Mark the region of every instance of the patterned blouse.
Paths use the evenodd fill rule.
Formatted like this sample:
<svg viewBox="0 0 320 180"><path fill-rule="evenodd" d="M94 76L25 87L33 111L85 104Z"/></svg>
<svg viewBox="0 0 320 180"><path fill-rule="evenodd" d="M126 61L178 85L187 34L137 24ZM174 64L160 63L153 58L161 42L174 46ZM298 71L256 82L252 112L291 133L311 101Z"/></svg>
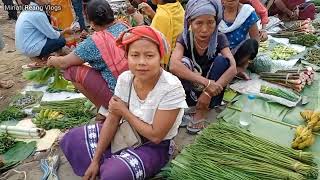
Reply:
<svg viewBox="0 0 320 180"><path fill-rule="evenodd" d="M259 18L256 13L257 12L252 12L251 14L241 26L237 29L231 32L227 33L226 34L228 40L230 44L230 49L233 49L237 47L242 42L247 39L247 36L249 32L249 30L259 19ZM234 23L225 21L228 27L229 25L229 27Z"/></svg>
<svg viewBox="0 0 320 180"><path fill-rule="evenodd" d="M75 55L79 57L85 62L89 63L95 70L100 71L102 76L107 83L110 90L113 92L116 85L116 79L112 74L108 67L105 63L97 47L91 37L89 37L80 43L74 51ZM106 31L110 32L115 38L119 37L120 34L127 29L128 29L128 26L120 22L119 22L107 28Z"/></svg>

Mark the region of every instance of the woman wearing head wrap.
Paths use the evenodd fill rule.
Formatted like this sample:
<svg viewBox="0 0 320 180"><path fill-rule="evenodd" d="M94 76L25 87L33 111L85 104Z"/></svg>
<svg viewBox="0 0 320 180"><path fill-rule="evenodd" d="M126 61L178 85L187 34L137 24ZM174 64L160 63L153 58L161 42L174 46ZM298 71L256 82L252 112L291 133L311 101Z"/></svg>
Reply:
<svg viewBox="0 0 320 180"><path fill-rule="evenodd" d="M182 80L187 96L187 102L189 106L196 106L196 110L195 114L189 114L184 116L189 123L187 128L189 133L195 133L204 128L205 117L209 109L221 104L224 92L224 88L232 79L236 73L235 62L233 57L230 51L227 39L223 34L218 34L218 25L222 17L222 7L220 1L212 0L189 0L186 7L184 30L183 34L178 38L176 46L171 58L170 70ZM224 57L218 55L220 52ZM189 26L191 27L191 31L189 31Z"/></svg>
<svg viewBox="0 0 320 180"><path fill-rule="evenodd" d="M124 72L119 76L115 90L115 95L111 100L109 104L109 112L103 125L88 125L84 127L73 129L65 135L60 144L64 153L71 165L75 173L80 176L84 176L84 180L93 179L99 174L101 180L107 180L147 179L157 174L160 170L169 160L172 148L172 140L177 134L185 108L187 107L184 90L182 85L178 78L163 70L160 65L161 59L169 52L169 47L165 39L161 33L148 26L140 26L124 32L117 41L119 47L123 47L126 53L128 59L129 71ZM122 150L114 154L110 153L110 143L117 129L122 116L137 132L142 137L143 145L137 148L130 147ZM129 102L129 108L125 103Z"/></svg>
<svg viewBox="0 0 320 180"><path fill-rule="evenodd" d="M107 107L110 99L112 97L116 83L117 77L124 71L128 70L127 61L124 56L124 51L116 46L116 38L124 31L129 28L126 24L116 21L112 10L108 2L104 0L91 0L88 5L87 14L88 12L88 19L92 27L95 31L93 35L89 37L79 44L73 52L65 56L53 56L48 59L47 66L53 66L58 68L65 69L64 73L64 77L73 83L78 90L94 103L96 107L104 106ZM84 63L88 63L91 67L84 65Z"/></svg>

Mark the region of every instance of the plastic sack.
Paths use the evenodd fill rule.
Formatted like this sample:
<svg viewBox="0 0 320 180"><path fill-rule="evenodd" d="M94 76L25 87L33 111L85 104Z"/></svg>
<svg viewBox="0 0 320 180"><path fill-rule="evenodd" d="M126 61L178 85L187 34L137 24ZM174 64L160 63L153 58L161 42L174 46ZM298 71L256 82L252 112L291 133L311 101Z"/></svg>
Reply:
<svg viewBox="0 0 320 180"><path fill-rule="evenodd" d="M230 85L230 88L240 93L245 94L253 94L260 97L267 99L273 102L276 102L285 106L290 107L295 107L301 100L301 96L298 101L294 102L288 100L283 98L271 95L260 93L260 91L261 85L265 85L270 87L274 87L287 90L287 91L291 91L292 90L264 81L260 79L254 79L252 80L244 81L240 81Z"/></svg>

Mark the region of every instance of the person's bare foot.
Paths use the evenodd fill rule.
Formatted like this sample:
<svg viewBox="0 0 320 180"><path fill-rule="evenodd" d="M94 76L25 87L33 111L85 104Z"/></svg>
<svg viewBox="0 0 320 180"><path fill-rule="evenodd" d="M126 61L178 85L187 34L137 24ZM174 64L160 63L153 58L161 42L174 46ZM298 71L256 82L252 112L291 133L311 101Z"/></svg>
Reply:
<svg viewBox="0 0 320 180"><path fill-rule="evenodd" d="M0 88L8 89L14 86L14 84L15 84L13 80L1 80L0 83Z"/></svg>

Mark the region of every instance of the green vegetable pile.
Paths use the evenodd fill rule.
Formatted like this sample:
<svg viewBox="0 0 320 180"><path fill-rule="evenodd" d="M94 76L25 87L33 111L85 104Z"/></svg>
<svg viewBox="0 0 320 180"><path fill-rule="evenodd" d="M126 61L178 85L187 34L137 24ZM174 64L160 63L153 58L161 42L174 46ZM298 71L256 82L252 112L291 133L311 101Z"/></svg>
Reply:
<svg viewBox="0 0 320 180"><path fill-rule="evenodd" d="M74 99L63 101L59 101L41 102L39 108L34 108L33 111L38 112L33 121L38 127L46 129L46 130L51 129L68 129L82 125L90 121L95 115L91 112L91 104L88 105L87 100L83 98Z"/></svg>
<svg viewBox="0 0 320 180"><path fill-rule="evenodd" d="M289 38L289 42L292 44L297 44L308 47L312 47L318 43L318 37L316 35L310 34L305 34L298 36L294 36Z"/></svg>
<svg viewBox="0 0 320 180"><path fill-rule="evenodd" d="M0 113L0 122L5 121L16 120L20 120L26 117L28 115L24 113L21 109L14 107L7 107L6 109L1 112Z"/></svg>
<svg viewBox="0 0 320 180"><path fill-rule="evenodd" d="M15 139L11 137L7 134L6 133L2 133L1 135L0 133L0 154L3 154L4 153L15 145L16 143Z"/></svg>
<svg viewBox="0 0 320 180"><path fill-rule="evenodd" d="M39 69L25 72L24 71L23 75L25 79L33 81L38 83L43 84L47 83L51 77L55 77L54 78L53 82L48 85L48 87L47 91L51 93L65 91L70 92L74 92L75 90L74 86L69 82L65 80L62 76L60 72L60 69L54 68L50 68L47 67Z"/></svg>
<svg viewBox="0 0 320 180"><path fill-rule="evenodd" d="M270 55L273 60L287 60L293 56L298 54L297 51L296 51L292 48L282 45L278 45L272 49L271 54L272 55Z"/></svg>
<svg viewBox="0 0 320 180"><path fill-rule="evenodd" d="M299 100L300 98L300 96L296 93L292 91L283 89L281 88L267 87L269 86L262 85L260 91L261 93L266 94L272 95L278 97L286 99L292 102L295 102Z"/></svg>
<svg viewBox="0 0 320 180"><path fill-rule="evenodd" d="M320 49L316 48L312 48L311 50L310 48L305 56L305 60L315 65L320 65Z"/></svg>
<svg viewBox="0 0 320 180"><path fill-rule="evenodd" d="M317 165L314 163L312 153L306 152L298 151L278 145L266 140L253 136L248 132L226 123L221 122L218 124L213 124L204 130L200 136L196 139L194 144L187 146L175 159L171 161L169 168L166 168L163 174L167 179L174 180L224 180L264 180L287 179L293 180L310 179L317 179L318 175Z"/></svg>

